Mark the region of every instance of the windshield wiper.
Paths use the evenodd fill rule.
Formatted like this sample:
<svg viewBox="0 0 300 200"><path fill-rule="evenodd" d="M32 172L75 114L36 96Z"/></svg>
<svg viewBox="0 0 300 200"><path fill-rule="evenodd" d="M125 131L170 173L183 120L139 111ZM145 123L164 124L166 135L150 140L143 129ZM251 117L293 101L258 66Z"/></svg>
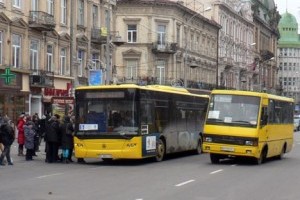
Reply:
<svg viewBox="0 0 300 200"><path fill-rule="evenodd" d="M239 123L248 124L252 124L248 121L238 120L230 122L233 123Z"/></svg>
<svg viewBox="0 0 300 200"><path fill-rule="evenodd" d="M212 118L208 118L207 121L220 122L224 122L224 120L222 119Z"/></svg>

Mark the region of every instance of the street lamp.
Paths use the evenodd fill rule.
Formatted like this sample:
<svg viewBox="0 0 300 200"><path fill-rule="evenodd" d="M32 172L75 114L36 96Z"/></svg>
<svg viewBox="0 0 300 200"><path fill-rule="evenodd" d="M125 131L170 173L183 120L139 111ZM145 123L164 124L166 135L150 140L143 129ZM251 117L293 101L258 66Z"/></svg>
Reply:
<svg viewBox="0 0 300 200"><path fill-rule="evenodd" d="M185 38L185 43L186 41L185 47L184 62L184 87L187 88L187 77L186 73L188 72L186 72L187 62L188 64L187 60L188 56L187 55L188 48L187 50L188 44L188 35L186 35ZM200 15L207 11L211 10L211 7L207 7L205 10L204 8L202 12L198 12L193 15L187 20L186 24L188 25L192 19L199 15ZM188 30L187 29L186 34L188 34Z"/></svg>

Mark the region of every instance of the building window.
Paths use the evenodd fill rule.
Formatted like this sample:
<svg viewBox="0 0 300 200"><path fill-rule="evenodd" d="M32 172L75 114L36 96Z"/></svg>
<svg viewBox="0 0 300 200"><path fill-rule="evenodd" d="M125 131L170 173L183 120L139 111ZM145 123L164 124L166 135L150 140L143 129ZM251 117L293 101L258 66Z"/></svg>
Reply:
<svg viewBox="0 0 300 200"><path fill-rule="evenodd" d="M137 25L128 25L128 43L133 43L137 42Z"/></svg>
<svg viewBox="0 0 300 200"><path fill-rule="evenodd" d="M158 82L158 84L163 85L165 84L165 61L163 60L158 60L157 63L156 71L156 75Z"/></svg>
<svg viewBox="0 0 300 200"><path fill-rule="evenodd" d="M47 0L47 10L48 14L53 15L54 15L54 4L53 0Z"/></svg>
<svg viewBox="0 0 300 200"><path fill-rule="evenodd" d="M164 47L165 46L166 34L166 26L164 25L158 25L157 30L157 41L160 47Z"/></svg>
<svg viewBox="0 0 300 200"><path fill-rule="evenodd" d="M51 45L47 45L47 70L48 72L52 72L53 70L53 46Z"/></svg>
<svg viewBox="0 0 300 200"><path fill-rule="evenodd" d="M78 75L80 78L83 74L84 60L84 52L83 50L79 50L78 53L78 59L79 63L78 70Z"/></svg>
<svg viewBox="0 0 300 200"><path fill-rule="evenodd" d="M93 53L92 56L92 69L101 69L101 66L99 58L100 57L99 53Z"/></svg>
<svg viewBox="0 0 300 200"><path fill-rule="evenodd" d="M21 0L13 0L13 7L17 8L21 8Z"/></svg>
<svg viewBox="0 0 300 200"><path fill-rule="evenodd" d="M14 68L20 68L21 62L21 37L22 36L18 35L13 34L12 37L12 64Z"/></svg>
<svg viewBox="0 0 300 200"><path fill-rule="evenodd" d="M67 24L67 16L66 18L67 14L67 0L61 0L61 23L63 24Z"/></svg>
<svg viewBox="0 0 300 200"><path fill-rule="evenodd" d="M176 41L179 46L180 43L180 26L177 26L176 33Z"/></svg>
<svg viewBox="0 0 300 200"><path fill-rule="evenodd" d="M84 1L82 0L78 0L78 25L84 25Z"/></svg>
<svg viewBox="0 0 300 200"><path fill-rule="evenodd" d="M30 69L36 71L38 71L38 49L39 41L37 40L31 40L30 47Z"/></svg>
<svg viewBox="0 0 300 200"><path fill-rule="evenodd" d="M92 13L93 19L92 17L93 23L93 27L98 27L98 6L94 5L93 5L92 9Z"/></svg>
<svg viewBox="0 0 300 200"><path fill-rule="evenodd" d="M136 80L137 78L137 69L138 61L136 60L127 60L126 67L126 79Z"/></svg>
<svg viewBox="0 0 300 200"><path fill-rule="evenodd" d="M32 11L38 11L38 0L32 0L31 3L32 1L31 5Z"/></svg>
<svg viewBox="0 0 300 200"><path fill-rule="evenodd" d="M3 48L3 32L0 31L0 64L4 64L2 62Z"/></svg>
<svg viewBox="0 0 300 200"><path fill-rule="evenodd" d="M59 71L60 69L59 74L61 75L65 75L66 67L66 55L67 51L66 53L66 48L61 48L60 55L60 67Z"/></svg>

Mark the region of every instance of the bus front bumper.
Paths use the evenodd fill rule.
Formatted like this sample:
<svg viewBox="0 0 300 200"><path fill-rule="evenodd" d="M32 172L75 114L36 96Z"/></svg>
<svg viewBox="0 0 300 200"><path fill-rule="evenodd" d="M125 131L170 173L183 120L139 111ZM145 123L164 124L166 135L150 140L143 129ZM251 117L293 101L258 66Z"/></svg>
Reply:
<svg viewBox="0 0 300 200"><path fill-rule="evenodd" d="M233 145L221 144L207 143L203 143L203 152L207 153L218 154L226 155L231 156L237 156L250 157L254 157L258 158L260 154L259 148L256 146L241 146Z"/></svg>

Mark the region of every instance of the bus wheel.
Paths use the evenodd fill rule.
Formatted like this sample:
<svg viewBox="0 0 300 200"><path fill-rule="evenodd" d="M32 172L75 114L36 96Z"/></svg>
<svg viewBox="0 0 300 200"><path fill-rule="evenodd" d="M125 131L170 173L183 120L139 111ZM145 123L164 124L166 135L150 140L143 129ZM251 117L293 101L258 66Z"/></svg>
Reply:
<svg viewBox="0 0 300 200"><path fill-rule="evenodd" d="M159 139L157 142L156 156L155 159L158 163L159 162L163 160L165 155L165 145L162 139Z"/></svg>
<svg viewBox="0 0 300 200"><path fill-rule="evenodd" d="M219 155L215 154L210 153L212 154L210 154L210 159L212 164L218 164L220 160L220 159Z"/></svg>
<svg viewBox="0 0 300 200"><path fill-rule="evenodd" d="M265 162L267 153L267 150L268 149L264 148L259 157L260 158L256 158L256 164L259 165Z"/></svg>
<svg viewBox="0 0 300 200"><path fill-rule="evenodd" d="M281 152L278 157L280 160L283 159L285 152L286 148L285 144L282 148Z"/></svg>
<svg viewBox="0 0 300 200"><path fill-rule="evenodd" d="M197 154L201 154L202 152L202 140L200 139L199 138L198 142L195 152Z"/></svg>

